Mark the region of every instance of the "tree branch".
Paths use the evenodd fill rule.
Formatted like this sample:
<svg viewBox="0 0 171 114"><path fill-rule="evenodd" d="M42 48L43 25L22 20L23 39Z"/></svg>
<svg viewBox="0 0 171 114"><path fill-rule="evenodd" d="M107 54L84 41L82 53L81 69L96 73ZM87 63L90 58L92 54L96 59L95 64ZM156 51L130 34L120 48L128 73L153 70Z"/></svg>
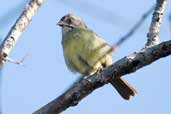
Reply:
<svg viewBox="0 0 171 114"><path fill-rule="evenodd" d="M160 27L163 15L167 1L168 0L156 0L157 2L156 7L153 13L152 21L150 26L149 31L147 34L148 39L146 45L147 46L149 46L159 44L160 40L159 42L158 34L160 29Z"/></svg>
<svg viewBox="0 0 171 114"><path fill-rule="evenodd" d="M16 22L13 26L8 34L2 43L0 47L0 63L2 63L6 61L7 59L8 61L8 56L14 46L19 38L21 34L25 29L39 8L42 4L44 0L31 0L26 8L22 13L20 17L18 18Z"/></svg>
<svg viewBox="0 0 171 114"><path fill-rule="evenodd" d="M35 112L32 114L58 114L65 110L71 106L74 106L78 104L81 100L92 92L96 89L108 83L112 80L130 73L132 73L143 67L152 63L159 59L167 56L171 54L171 40L170 40L157 45L146 48L143 49L139 51L129 55L121 59L116 62L111 66L105 69L104 70L104 71L99 74L93 76L89 76L91 77L87 79L91 81L88 81L84 79L81 80L63 94L51 102L46 105Z"/></svg>
<svg viewBox="0 0 171 114"><path fill-rule="evenodd" d="M123 58L116 62L111 66L105 69L104 70L104 71L99 74L92 76L91 76L87 79L89 80L81 79L76 83L68 90L63 94L51 102L46 105L35 112L32 114L58 114L65 110L71 106L74 106L78 104L81 100L92 92L96 89L103 86L104 85L119 77L123 76L127 74L132 73L145 66L150 64L155 61L163 57L165 57L171 54L171 40L160 44L159 43L158 35L162 18L166 3L166 0L157 0L157 2L156 7L154 11L152 20L148 34L147 33L148 40L146 44L146 48L143 49L138 52L134 52L134 53Z"/></svg>

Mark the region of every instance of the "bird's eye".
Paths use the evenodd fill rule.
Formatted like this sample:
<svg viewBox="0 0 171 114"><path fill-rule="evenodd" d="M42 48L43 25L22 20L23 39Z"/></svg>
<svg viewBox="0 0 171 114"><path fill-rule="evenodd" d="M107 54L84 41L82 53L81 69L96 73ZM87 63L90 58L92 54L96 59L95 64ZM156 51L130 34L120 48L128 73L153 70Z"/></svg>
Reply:
<svg viewBox="0 0 171 114"><path fill-rule="evenodd" d="M68 19L67 22L69 24L73 23L72 22L72 19Z"/></svg>

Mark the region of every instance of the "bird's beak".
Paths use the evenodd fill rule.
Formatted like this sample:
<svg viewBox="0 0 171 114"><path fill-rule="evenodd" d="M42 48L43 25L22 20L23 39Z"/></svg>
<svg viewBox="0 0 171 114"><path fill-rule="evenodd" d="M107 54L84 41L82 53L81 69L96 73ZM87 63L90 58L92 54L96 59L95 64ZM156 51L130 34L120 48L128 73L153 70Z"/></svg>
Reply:
<svg viewBox="0 0 171 114"><path fill-rule="evenodd" d="M62 26L65 24L61 21L60 20L57 24L57 25Z"/></svg>
<svg viewBox="0 0 171 114"><path fill-rule="evenodd" d="M65 27L63 26L68 27L74 27L71 25L69 25L62 21L60 21L56 24L62 27Z"/></svg>

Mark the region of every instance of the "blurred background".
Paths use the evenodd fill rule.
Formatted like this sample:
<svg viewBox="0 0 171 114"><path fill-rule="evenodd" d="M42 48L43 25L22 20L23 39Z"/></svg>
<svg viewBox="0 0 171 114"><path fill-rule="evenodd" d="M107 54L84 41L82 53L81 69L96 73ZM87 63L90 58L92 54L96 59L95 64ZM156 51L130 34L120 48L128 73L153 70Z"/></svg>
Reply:
<svg viewBox="0 0 171 114"><path fill-rule="evenodd" d="M79 74L72 74L67 68L64 61L61 43L61 30L56 24L62 16L68 13L74 13L80 16L85 21L88 26L111 45L119 40L119 38L126 34L135 23L140 19L142 15L156 3L156 0L143 0L139 1L135 0L128 1L122 0L117 1L107 0L92 0L46 0L38 12L33 18L31 22L24 32L10 55L11 58L16 59L20 59L28 53L30 54L25 61L23 66L10 63L5 63L4 67L1 71L1 75L0 79L1 85L1 102L2 114L29 114L33 112L57 97L62 93L78 78ZM171 57L167 57L139 70L132 74L126 75L124 78L128 80L137 90L138 94L129 101L124 101L110 85L106 85L102 88L98 89L84 99L75 107L69 108L61 114L106 114L104 113L111 114L143 114L147 113L164 114L170 114L171 112L170 105L171 107L170 97L171 95L170 84L171 76L170 78ZM6 0L2 0L0 6L0 34L1 42L5 37L25 7L29 0L11 0L10 2ZM152 15L150 15L143 24L113 55L113 62L135 51L137 51L144 47L146 40L146 35L148 31ZM169 19L171 12L170 8L171 4L169 0L164 16L161 27L159 36L161 41L171 40L171 25Z"/></svg>

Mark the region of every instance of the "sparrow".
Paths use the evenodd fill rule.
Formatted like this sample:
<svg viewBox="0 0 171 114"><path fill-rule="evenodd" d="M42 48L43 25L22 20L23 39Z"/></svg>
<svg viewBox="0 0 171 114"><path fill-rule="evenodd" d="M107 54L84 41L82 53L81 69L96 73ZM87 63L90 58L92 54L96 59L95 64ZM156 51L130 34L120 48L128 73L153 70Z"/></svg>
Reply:
<svg viewBox="0 0 171 114"><path fill-rule="evenodd" d="M58 23L57 24L61 27L62 31L62 41L63 53L65 61L66 64L69 70L74 73L79 73L83 75L84 77L88 77L96 73L100 72L105 68L111 65L112 63L112 51L111 53L112 46L111 46L104 40L94 32L88 28L84 21L78 16L74 14L70 13L62 17ZM135 95L136 91L129 83L120 77L110 82L112 85L118 92L123 99L128 100L130 99L130 97Z"/></svg>

